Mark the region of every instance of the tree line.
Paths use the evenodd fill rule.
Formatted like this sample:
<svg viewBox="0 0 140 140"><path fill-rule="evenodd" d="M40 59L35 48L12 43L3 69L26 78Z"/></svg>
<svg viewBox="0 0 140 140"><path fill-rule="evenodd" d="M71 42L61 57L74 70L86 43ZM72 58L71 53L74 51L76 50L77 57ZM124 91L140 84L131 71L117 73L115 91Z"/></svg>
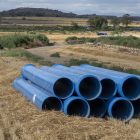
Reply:
<svg viewBox="0 0 140 140"><path fill-rule="evenodd" d="M104 27L108 25L108 22L106 18L100 16L97 16L89 18L90 19L86 22L92 27L94 26L95 27L101 27L99 28ZM123 14L123 17L119 19L118 18L114 18L110 20L112 21L109 23L113 24L114 28L115 27L117 26L121 23L127 27L128 27L128 25L132 23L133 19L134 18L129 15L129 14L125 14L124 16Z"/></svg>

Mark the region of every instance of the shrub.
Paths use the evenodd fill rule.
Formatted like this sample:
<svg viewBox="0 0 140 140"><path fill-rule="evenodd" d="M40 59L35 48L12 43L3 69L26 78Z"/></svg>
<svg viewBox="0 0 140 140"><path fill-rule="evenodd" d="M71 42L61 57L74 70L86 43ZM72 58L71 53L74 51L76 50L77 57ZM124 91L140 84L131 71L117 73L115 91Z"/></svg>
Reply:
<svg viewBox="0 0 140 140"><path fill-rule="evenodd" d="M78 23L77 23L73 21L72 22L71 24L74 29L77 29L78 27Z"/></svg>
<svg viewBox="0 0 140 140"><path fill-rule="evenodd" d="M65 39L65 42L68 42L70 40L75 40L79 39L75 36L71 37L69 37Z"/></svg>
<svg viewBox="0 0 140 140"><path fill-rule="evenodd" d="M84 63L88 63L89 65L89 62L88 61L83 59L82 60L71 58L73 59L71 59L63 64L66 66L71 66L76 65L80 65Z"/></svg>
<svg viewBox="0 0 140 140"><path fill-rule="evenodd" d="M58 52L51 54L50 57L58 57L59 59L60 56Z"/></svg>
<svg viewBox="0 0 140 140"><path fill-rule="evenodd" d="M14 23L13 22L13 26L16 26L18 24Z"/></svg>
<svg viewBox="0 0 140 140"><path fill-rule="evenodd" d="M6 35L0 36L0 40L1 44L3 47L11 49L12 48L27 46L30 48L31 47L36 46L35 43L38 39L40 41L42 42L42 45L48 45L49 43L49 42L48 38L44 35L34 35L36 34L32 35L27 35L17 34L13 34L11 35Z"/></svg>
<svg viewBox="0 0 140 140"><path fill-rule="evenodd" d="M22 20L26 20L25 16L24 18L23 16Z"/></svg>

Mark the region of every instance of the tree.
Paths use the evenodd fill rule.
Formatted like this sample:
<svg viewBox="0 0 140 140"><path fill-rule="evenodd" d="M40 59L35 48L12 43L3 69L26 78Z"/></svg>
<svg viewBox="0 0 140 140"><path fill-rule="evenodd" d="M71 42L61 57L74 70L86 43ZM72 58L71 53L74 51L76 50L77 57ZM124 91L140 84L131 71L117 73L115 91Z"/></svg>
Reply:
<svg viewBox="0 0 140 140"><path fill-rule="evenodd" d="M76 22L72 21L71 25L72 25L74 29L77 29L78 28L78 24Z"/></svg>
<svg viewBox="0 0 140 140"><path fill-rule="evenodd" d="M107 26L108 22L107 19L101 16L97 16L89 18L89 20L87 22L89 25L93 27L93 26L98 27L100 27L101 28L103 24L106 24Z"/></svg>
<svg viewBox="0 0 140 140"><path fill-rule="evenodd" d="M121 19L121 23L127 27L128 27L128 25L132 23L133 17L132 17L128 14L127 14L123 15L123 17Z"/></svg>
<svg viewBox="0 0 140 140"><path fill-rule="evenodd" d="M14 23L13 22L13 26L16 26L18 24Z"/></svg>
<svg viewBox="0 0 140 140"><path fill-rule="evenodd" d="M120 24L121 21L119 19L115 18L113 18L110 23L113 24L114 27Z"/></svg>
<svg viewBox="0 0 140 140"><path fill-rule="evenodd" d="M25 16L24 18L23 16L22 20L26 20Z"/></svg>
<svg viewBox="0 0 140 140"><path fill-rule="evenodd" d="M101 29L107 29L108 27L109 26L105 23L103 23L101 27Z"/></svg>

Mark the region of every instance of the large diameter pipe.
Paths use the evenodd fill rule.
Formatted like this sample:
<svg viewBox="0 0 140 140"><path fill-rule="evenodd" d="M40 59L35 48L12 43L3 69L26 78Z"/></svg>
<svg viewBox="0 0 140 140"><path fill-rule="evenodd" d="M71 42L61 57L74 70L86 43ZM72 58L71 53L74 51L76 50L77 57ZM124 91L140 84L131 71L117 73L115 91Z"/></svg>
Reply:
<svg viewBox="0 0 140 140"><path fill-rule="evenodd" d="M133 101L132 102L132 103L134 107L134 115L136 116L140 115L140 99Z"/></svg>
<svg viewBox="0 0 140 140"><path fill-rule="evenodd" d="M93 66L90 65L85 63L85 64L80 65L80 67L84 67L90 69L101 71L105 72L109 72L111 74L126 75L127 76L128 75L132 75L134 74L130 74L118 71L108 69L102 68L97 67ZM134 76L136 76L140 78L140 76L136 75Z"/></svg>
<svg viewBox="0 0 140 140"><path fill-rule="evenodd" d="M106 102L102 99L101 98L97 98L97 99L89 101L88 102L90 106L90 116L93 116L97 118L99 117L103 117L106 112L107 108L106 106Z"/></svg>
<svg viewBox="0 0 140 140"><path fill-rule="evenodd" d="M134 114L134 110L133 106L131 102L125 98L121 97L118 97L110 99L107 103L107 106L108 110L107 108L108 115L112 118L120 119L121 120L125 122L129 121L133 116Z"/></svg>
<svg viewBox="0 0 140 140"><path fill-rule="evenodd" d="M58 97L62 99L65 99L69 97L73 94L74 90L74 86L72 81L69 79L65 77L60 76L44 71L38 68L31 64L28 64L26 65L22 68L21 73L23 77L24 78L29 80L33 83L44 89Z"/></svg>
<svg viewBox="0 0 140 140"><path fill-rule="evenodd" d="M80 97L76 96L74 96L67 98L64 102L64 111L65 115L77 115L83 117L89 117L90 113L90 107L87 101Z"/></svg>
<svg viewBox="0 0 140 140"><path fill-rule="evenodd" d="M140 94L140 80L138 79L139 78L133 75L127 75L127 76L125 75L111 74L107 72L100 71L92 69L87 69L89 68L85 67L86 65L83 67L72 66L71 68L76 69L83 71L85 71L89 73L96 74L100 76L104 76L104 77L113 79L117 85L118 92L120 96L127 98L130 100L137 100L139 98Z"/></svg>
<svg viewBox="0 0 140 140"><path fill-rule="evenodd" d="M117 90L117 86L116 84L112 79L101 76L94 74L92 74L92 75L97 77L100 81L102 86L102 90L100 96L102 98L105 100L108 100L116 95ZM79 68L81 67L77 67L80 69L76 69L72 67L69 68L64 66L61 64L55 64L52 66L58 69L66 71L71 72L78 74L85 75L91 75L91 73L89 73L83 70L83 71Z"/></svg>
<svg viewBox="0 0 140 140"><path fill-rule="evenodd" d="M61 75L59 76L64 76L72 80L75 86L75 91L77 94L79 96L87 100L92 100L98 98L100 96L102 88L101 89L101 84L99 80L95 77L91 75L82 75L74 73L69 72L62 70L57 69L52 67L44 66L40 68L42 70L53 73L54 74Z"/></svg>
<svg viewBox="0 0 140 140"><path fill-rule="evenodd" d="M28 82L28 81L21 77L16 79L15 79L13 83L13 88L20 92L20 93L36 106L41 110L47 109L45 110L50 110L54 109L58 111L62 111L63 107L63 104L61 100L52 94L40 88L32 83Z"/></svg>

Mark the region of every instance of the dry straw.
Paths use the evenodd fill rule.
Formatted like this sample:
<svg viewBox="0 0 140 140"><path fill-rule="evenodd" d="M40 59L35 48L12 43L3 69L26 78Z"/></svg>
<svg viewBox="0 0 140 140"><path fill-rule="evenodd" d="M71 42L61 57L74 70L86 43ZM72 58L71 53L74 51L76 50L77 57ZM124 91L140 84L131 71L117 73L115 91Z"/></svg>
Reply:
<svg viewBox="0 0 140 140"><path fill-rule="evenodd" d="M74 116L65 116L64 113L55 111L43 111L41 112L38 108L33 105L25 98L18 92L12 88L12 84L15 79L20 76L20 69L27 63L31 62L24 60L20 58L0 58L0 140L20 140L18 139L25 140L60 140L64 139L68 140L72 139L79 140L118 140L132 140L140 138L140 120L136 119L132 119L128 125L118 120L113 119L109 118L107 120L100 118L95 118L93 117L89 118L85 118ZM38 63L34 65L39 66Z"/></svg>

